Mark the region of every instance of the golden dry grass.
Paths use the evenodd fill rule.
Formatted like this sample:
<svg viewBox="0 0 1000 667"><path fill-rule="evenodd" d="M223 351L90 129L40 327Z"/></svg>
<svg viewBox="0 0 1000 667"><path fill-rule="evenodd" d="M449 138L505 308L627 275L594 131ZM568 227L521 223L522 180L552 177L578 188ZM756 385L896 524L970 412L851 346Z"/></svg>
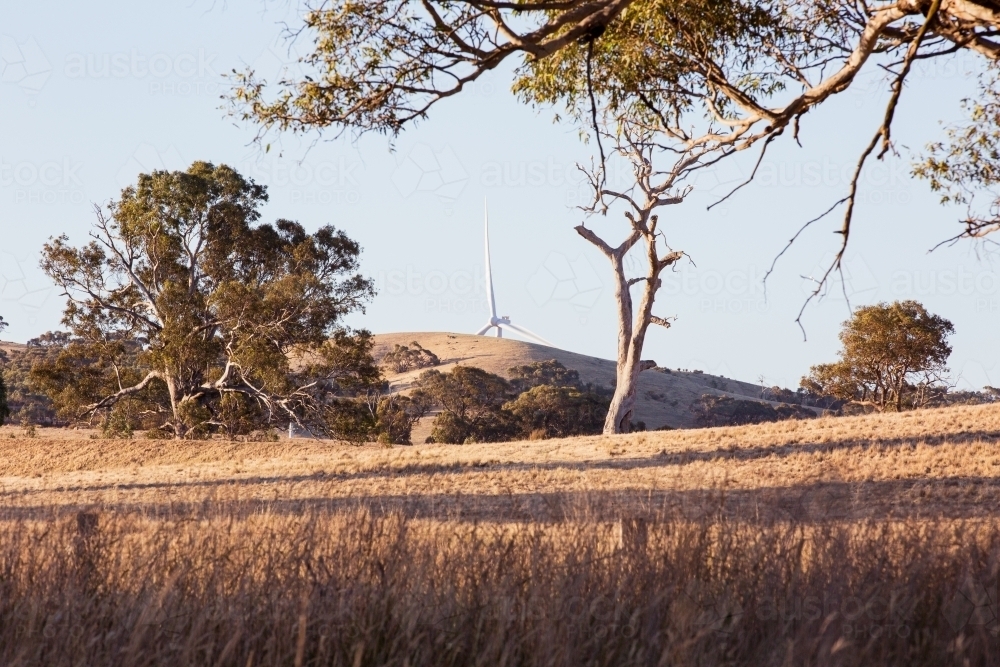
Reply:
<svg viewBox="0 0 1000 667"><path fill-rule="evenodd" d="M166 502L228 502L265 507L375 505L421 516L456 515L486 519L562 518L594 502L618 512L641 514L674 508L689 513L721 497L729 510L739 515L765 513L783 516L803 512L810 517L990 517L1000 504L1000 405L945 408L891 415L792 421L745 427L638 433L614 437L596 436L557 440L457 446L423 445L385 449L374 446L359 447L302 439L264 443L210 441L102 440L74 431L39 429L36 439L21 437L19 427L0 427L0 492L6 513L50 512L54 508L103 507L155 511Z"/></svg>
<svg viewBox="0 0 1000 667"><path fill-rule="evenodd" d="M1000 555L1000 406L976 406L878 416L816 419L755 426L467 446L359 447L307 440L265 442L102 440L80 431L41 429L31 439L17 426L0 430L0 664L73 665L678 665L682 664L841 665L990 664L1000 652L997 600Z"/></svg>

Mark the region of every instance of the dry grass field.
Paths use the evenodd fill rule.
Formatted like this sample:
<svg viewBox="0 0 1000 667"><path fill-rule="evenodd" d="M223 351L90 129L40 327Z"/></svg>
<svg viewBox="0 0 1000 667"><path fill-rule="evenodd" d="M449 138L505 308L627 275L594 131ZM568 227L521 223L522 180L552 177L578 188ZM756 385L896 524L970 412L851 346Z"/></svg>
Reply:
<svg viewBox="0 0 1000 667"><path fill-rule="evenodd" d="M0 427L0 664L7 665L796 665L988 665L1000 654L997 589L1000 564L1000 406L977 406L879 416L816 419L755 426L467 446L359 447L302 439L263 442L103 440L83 431L40 429L30 438L19 427Z"/></svg>

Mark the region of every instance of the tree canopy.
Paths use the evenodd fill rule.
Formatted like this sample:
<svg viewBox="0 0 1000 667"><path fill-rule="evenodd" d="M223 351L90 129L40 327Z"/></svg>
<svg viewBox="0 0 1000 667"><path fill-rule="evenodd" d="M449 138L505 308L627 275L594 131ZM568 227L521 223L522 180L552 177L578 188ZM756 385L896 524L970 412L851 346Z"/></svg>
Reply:
<svg viewBox="0 0 1000 667"><path fill-rule="evenodd" d="M373 293L372 283L357 273L360 246L331 225L308 234L299 223L281 219L272 224L260 224L259 208L267 199L266 189L227 166L197 161L186 171L158 171L139 175L137 184L124 189L106 208L95 207L96 219L89 244L75 248L64 235L44 245L42 266L68 299L63 321L79 342L65 353L89 356L93 382L76 382L81 416L107 410L126 400L141 402L144 414L161 417L161 426L180 437L226 427L226 417L241 428L292 422L324 429L327 409L335 399L363 389L381 380L371 355L371 334L344 329L342 317L363 307ZM71 382L51 368L53 384Z"/></svg>
<svg viewBox="0 0 1000 667"><path fill-rule="evenodd" d="M302 25L290 27L289 35L312 42L302 61L303 76L262 82L252 70L236 73L236 86L231 97L235 112L264 126L285 129L349 128L395 133L412 120L423 117L437 101L452 96L509 58L520 58L516 89L540 100L587 101L587 82L614 102L661 102L663 111L708 87L722 117L748 114L778 130L830 95L844 90L872 54L907 50L918 37L922 58L966 48L995 60L1000 49L994 33L1000 25L1000 7L972 0L905 0L901 2L856 3L845 0L777 0L767 3L714 0L527 0L519 3L490 0L369 0L354 2L324 0L307 3ZM769 94L790 91L777 107L767 107Z"/></svg>
<svg viewBox="0 0 1000 667"><path fill-rule="evenodd" d="M933 389L943 381L948 370L946 364L952 350L946 339L955 332L953 324L945 318L928 312L923 305L914 300L859 307L844 324L839 337L843 346L837 362L814 366L802 382L803 388L820 394L829 395L866 409L898 411L924 405L933 397Z"/></svg>
<svg viewBox="0 0 1000 667"><path fill-rule="evenodd" d="M438 443L497 442L520 438L540 439L599 433L608 409L610 391L583 384L577 371L568 369L555 359L509 368L510 380L476 367L456 366L449 372L426 370L417 381L418 390L410 396L428 401L440 410L434 421L431 440Z"/></svg>

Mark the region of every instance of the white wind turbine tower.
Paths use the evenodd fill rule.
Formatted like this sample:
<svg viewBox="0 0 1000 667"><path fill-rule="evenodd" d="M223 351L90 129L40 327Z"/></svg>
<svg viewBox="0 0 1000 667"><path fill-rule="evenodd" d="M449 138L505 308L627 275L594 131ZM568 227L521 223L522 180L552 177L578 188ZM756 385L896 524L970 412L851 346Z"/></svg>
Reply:
<svg viewBox="0 0 1000 667"><path fill-rule="evenodd" d="M502 338L504 328L514 331L533 341L551 347L555 347L543 338L522 327L513 324L507 314L498 318L493 287L489 243L488 220L488 210L485 206L484 199L485 223L485 265L487 294L490 311L490 318L487 324L477 332L477 335L484 335L492 328L497 328L497 338Z"/></svg>

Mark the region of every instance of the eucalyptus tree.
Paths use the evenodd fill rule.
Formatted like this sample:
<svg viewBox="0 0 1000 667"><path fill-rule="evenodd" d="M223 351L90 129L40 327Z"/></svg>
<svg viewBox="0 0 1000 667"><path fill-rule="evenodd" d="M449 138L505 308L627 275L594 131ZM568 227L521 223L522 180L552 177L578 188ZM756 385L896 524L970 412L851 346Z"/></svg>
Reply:
<svg viewBox="0 0 1000 667"><path fill-rule="evenodd" d="M839 336L842 346L838 361L811 367L809 376L802 379L802 386L814 392L835 397L856 406L880 412L922 407L933 397L935 389L941 390L948 370L946 364L952 350L947 338L956 331L951 321L927 311L923 305L915 301L891 302L857 308L849 320L844 322Z"/></svg>
<svg viewBox="0 0 1000 667"><path fill-rule="evenodd" d="M856 2L845 0L776 0L764 3L739 0L529 0L519 2L491 0L334 0L308 4L302 25L292 29L293 36L313 42L302 62L303 75L267 82L249 70L237 73L229 99L232 113L259 126L262 141L270 131L395 134L506 61L514 59L513 89L526 104L555 106L594 139L598 162L589 172L596 199L589 212L607 212L608 200L626 205L629 229L623 244L609 244L584 224L576 230L609 257L615 274L619 317L618 392L605 428L610 431L626 430L637 374L645 365L640 357L647 325L670 320L651 314L661 271L675 264L683 255L670 249L654 210L684 201L693 172L751 147L760 149L757 166L770 144L787 132L797 141L807 112L847 89L873 58L886 71L890 95L881 120L859 157L843 197L804 228L843 207L840 248L801 310L824 289L840 266L850 238L859 178L867 159L892 154L892 123L914 62L970 49L991 63L999 52L1000 6L966 0L903 0L896 2ZM617 153L632 165L639 197L629 199L623 190L606 187L607 159ZM634 284L619 267L623 255L644 238L647 272ZM638 310L632 310L632 287L643 289Z"/></svg>
<svg viewBox="0 0 1000 667"><path fill-rule="evenodd" d="M162 416L162 427L183 438L219 428L234 412L255 428L293 422L314 429L323 429L336 398L380 381L378 370L370 356L371 334L346 330L342 317L361 308L373 294L372 282L357 273L360 245L330 225L308 234L299 223L280 219L272 224L260 223L260 206L268 200L265 188L226 166L197 161L186 171L156 171L143 175L104 208L98 206L89 244L74 247L64 234L44 245L42 267L68 299L63 321L78 341L77 354L88 354L112 384L96 382L89 396L81 396L80 417L111 409L120 402L140 397L149 410ZM72 384L72 373L61 380Z"/></svg>

